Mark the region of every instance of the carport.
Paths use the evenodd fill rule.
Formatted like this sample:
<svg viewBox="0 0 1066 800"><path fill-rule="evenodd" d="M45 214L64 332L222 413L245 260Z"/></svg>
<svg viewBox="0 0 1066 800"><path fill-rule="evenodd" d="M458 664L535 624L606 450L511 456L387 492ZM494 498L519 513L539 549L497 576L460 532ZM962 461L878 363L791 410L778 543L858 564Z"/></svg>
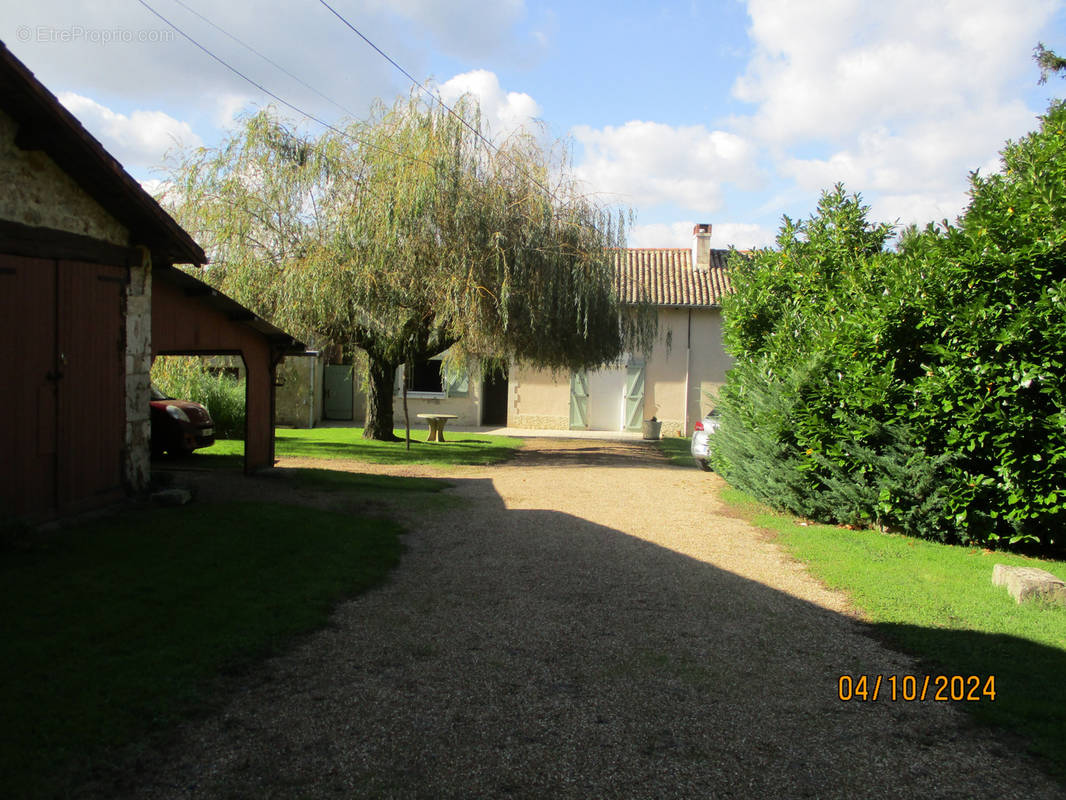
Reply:
<svg viewBox="0 0 1066 800"><path fill-rule="evenodd" d="M0 249L0 357L5 383L0 405L0 524L10 515L35 520L99 507L149 488L150 364L155 354L240 354L247 368L245 470L250 471L273 464L274 369L282 355L304 351L302 344L173 264L205 264L205 252L0 41Z"/></svg>
<svg viewBox="0 0 1066 800"><path fill-rule="evenodd" d="M207 356L212 355L241 356L246 370L245 403L246 407L244 469L246 473L273 466L274 457L274 422L276 367L284 356L304 353L304 345L230 298L180 269L167 266L154 270L152 298L152 356L169 355Z"/></svg>

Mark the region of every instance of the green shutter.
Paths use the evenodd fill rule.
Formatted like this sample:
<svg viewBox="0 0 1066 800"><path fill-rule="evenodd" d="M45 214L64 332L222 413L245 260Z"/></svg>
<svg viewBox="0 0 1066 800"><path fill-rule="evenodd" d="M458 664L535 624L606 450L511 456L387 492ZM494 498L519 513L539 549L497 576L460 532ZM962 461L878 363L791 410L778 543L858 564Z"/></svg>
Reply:
<svg viewBox="0 0 1066 800"><path fill-rule="evenodd" d="M641 365L630 365L627 369L626 379L625 410L625 425L627 431L638 431L642 429L644 406L645 367Z"/></svg>
<svg viewBox="0 0 1066 800"><path fill-rule="evenodd" d="M454 372L445 368L443 371L443 380L446 396L451 397L464 397L468 396L469 388L469 380L467 371L464 369L458 369Z"/></svg>
<svg viewBox="0 0 1066 800"><path fill-rule="evenodd" d="M588 376L584 370L572 373L570 399L570 429L588 430Z"/></svg>

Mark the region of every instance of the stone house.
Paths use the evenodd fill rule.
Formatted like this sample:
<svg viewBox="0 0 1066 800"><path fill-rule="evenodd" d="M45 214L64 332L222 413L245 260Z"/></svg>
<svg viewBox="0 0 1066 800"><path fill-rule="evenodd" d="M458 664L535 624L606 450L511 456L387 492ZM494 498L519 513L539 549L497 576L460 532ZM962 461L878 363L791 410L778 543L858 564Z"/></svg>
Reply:
<svg viewBox="0 0 1066 800"><path fill-rule="evenodd" d="M624 301L635 303L640 296L647 297L657 310L658 336L651 354L628 354L608 368L572 374L553 374L548 371L512 365L507 376L491 376L482 380L447 374L441 355L417 367L409 385L409 411L413 420L418 412L457 414L457 426L506 426L523 429L640 431L644 420L654 417L662 422L662 435L687 435L712 404L711 395L723 384L730 362L722 346L721 300L730 289L726 260L729 251L710 248L711 225L696 225L692 248L625 249L617 254L619 285ZM365 407L358 371L350 367L326 364L321 356L316 360L288 359L281 369L286 385L279 393L279 423L308 428L325 419L352 420L353 426L362 424ZM400 399L403 377L402 369L397 377L394 395L397 424L401 424Z"/></svg>
<svg viewBox="0 0 1066 800"><path fill-rule="evenodd" d="M721 299L731 290L725 261L729 251L710 248L711 224L695 225L692 248L636 248L619 251L617 265L623 301L635 302L642 292L657 310L658 332L652 353L629 353L607 368L561 375L538 369L512 368L508 385L507 422L512 427L527 429L574 429L616 431L640 431L644 420L655 418L661 422L662 435L690 435L696 422L713 406L713 395L723 383L731 362L722 345Z"/></svg>

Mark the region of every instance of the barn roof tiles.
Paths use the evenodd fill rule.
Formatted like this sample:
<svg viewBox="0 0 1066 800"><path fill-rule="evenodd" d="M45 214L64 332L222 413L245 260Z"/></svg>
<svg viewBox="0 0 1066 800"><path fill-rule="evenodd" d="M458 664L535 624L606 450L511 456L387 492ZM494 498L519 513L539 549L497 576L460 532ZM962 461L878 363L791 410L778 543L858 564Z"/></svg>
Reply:
<svg viewBox="0 0 1066 800"><path fill-rule="evenodd" d="M726 266L728 250L711 250L709 267L693 268L691 248L632 248L620 251L615 255L622 302L635 304L643 300L656 306L702 308L719 308L724 296L732 291Z"/></svg>

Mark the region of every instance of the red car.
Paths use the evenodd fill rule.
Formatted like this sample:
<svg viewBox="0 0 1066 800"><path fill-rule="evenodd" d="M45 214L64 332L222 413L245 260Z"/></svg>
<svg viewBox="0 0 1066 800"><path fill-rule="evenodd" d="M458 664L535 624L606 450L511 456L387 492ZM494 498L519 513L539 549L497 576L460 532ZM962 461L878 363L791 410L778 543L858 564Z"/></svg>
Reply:
<svg viewBox="0 0 1066 800"><path fill-rule="evenodd" d="M206 408L198 403L168 397L153 385L151 389L151 450L153 455L158 456L166 452L172 455L186 455L198 448L208 447L214 443L214 424Z"/></svg>

